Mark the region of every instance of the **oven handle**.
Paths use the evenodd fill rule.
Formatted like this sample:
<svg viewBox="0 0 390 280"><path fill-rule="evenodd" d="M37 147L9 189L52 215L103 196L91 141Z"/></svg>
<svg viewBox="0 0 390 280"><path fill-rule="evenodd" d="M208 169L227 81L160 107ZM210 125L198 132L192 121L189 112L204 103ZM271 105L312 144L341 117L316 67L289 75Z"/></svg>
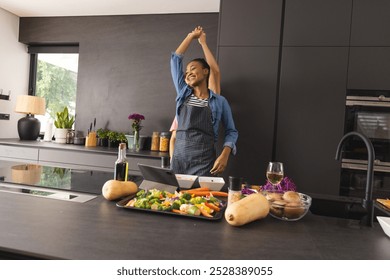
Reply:
<svg viewBox="0 0 390 280"><path fill-rule="evenodd" d="M367 169L367 164L363 164L347 163L342 163L342 168L347 169L359 170L363 170L366 171ZM381 172L390 173L390 167L382 166L378 166L374 165L374 171Z"/></svg>
<svg viewBox="0 0 390 280"><path fill-rule="evenodd" d="M390 106L390 102L383 102L367 101L351 100L347 100L346 102L346 106L362 106L379 107L384 107L389 108Z"/></svg>

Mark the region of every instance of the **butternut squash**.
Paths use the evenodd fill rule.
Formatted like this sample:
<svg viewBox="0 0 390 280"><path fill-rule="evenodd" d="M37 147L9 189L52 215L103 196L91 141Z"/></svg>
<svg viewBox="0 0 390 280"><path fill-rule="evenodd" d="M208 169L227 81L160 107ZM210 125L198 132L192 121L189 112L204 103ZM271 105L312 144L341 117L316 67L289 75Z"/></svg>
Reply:
<svg viewBox="0 0 390 280"><path fill-rule="evenodd" d="M130 181L109 180L103 185L102 190L102 196L108 200L113 200L136 193L138 191L138 187L134 182Z"/></svg>
<svg viewBox="0 0 390 280"><path fill-rule="evenodd" d="M264 218L268 215L270 207L269 208L269 203L265 196L259 193L254 193L238 201L233 203L228 206L225 212L225 218L228 223L233 226L241 226L251 222L257 220Z"/></svg>

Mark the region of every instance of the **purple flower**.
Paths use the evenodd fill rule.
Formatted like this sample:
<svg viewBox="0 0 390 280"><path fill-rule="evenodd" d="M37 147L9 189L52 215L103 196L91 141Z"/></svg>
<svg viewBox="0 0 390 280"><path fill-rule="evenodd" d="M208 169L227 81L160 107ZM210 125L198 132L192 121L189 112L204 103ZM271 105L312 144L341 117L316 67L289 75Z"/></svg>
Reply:
<svg viewBox="0 0 390 280"><path fill-rule="evenodd" d="M132 113L134 114L130 114L128 117L129 120L133 120L132 126L133 130L133 131L137 131L141 130L142 126L141 125L141 121L146 119L145 118L143 115L136 113Z"/></svg>
<svg viewBox="0 0 390 280"><path fill-rule="evenodd" d="M145 117L143 115L135 113L131 114L128 117L129 120L132 120L140 122L141 120L145 120Z"/></svg>

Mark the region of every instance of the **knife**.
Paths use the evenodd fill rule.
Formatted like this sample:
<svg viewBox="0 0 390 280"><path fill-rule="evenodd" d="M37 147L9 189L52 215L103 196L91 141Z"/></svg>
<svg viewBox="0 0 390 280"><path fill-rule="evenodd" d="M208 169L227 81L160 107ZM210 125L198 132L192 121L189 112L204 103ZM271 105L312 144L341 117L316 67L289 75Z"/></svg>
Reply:
<svg viewBox="0 0 390 280"><path fill-rule="evenodd" d="M93 128L95 132L96 130L95 131L96 126L96 116L94 119Z"/></svg>

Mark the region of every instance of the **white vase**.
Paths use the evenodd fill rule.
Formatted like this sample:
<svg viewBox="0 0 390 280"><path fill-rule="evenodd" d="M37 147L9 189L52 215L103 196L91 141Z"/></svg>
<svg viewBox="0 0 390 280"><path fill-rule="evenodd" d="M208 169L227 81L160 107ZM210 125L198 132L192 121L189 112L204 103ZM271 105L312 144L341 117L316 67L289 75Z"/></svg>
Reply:
<svg viewBox="0 0 390 280"><path fill-rule="evenodd" d="M56 128L55 131L55 142L58 143L65 144L66 142L66 137L69 130L69 129Z"/></svg>

